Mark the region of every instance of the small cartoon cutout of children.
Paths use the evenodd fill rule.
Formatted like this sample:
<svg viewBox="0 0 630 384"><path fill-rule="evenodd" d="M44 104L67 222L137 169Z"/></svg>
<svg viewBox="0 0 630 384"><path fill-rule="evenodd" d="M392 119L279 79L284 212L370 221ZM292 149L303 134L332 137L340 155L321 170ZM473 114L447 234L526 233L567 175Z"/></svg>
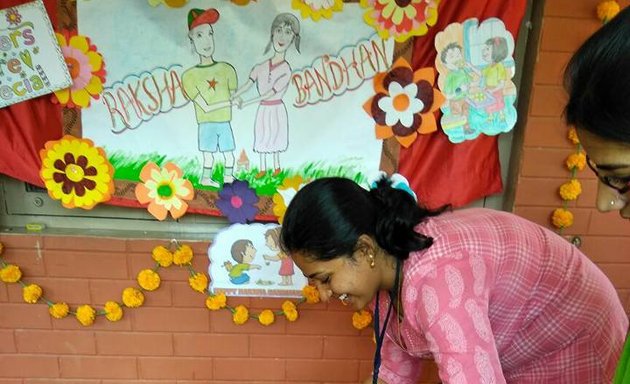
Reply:
<svg viewBox="0 0 630 384"><path fill-rule="evenodd" d="M280 248L279 242L280 226L266 231L265 238L267 247L277 253L273 256L263 255L264 259L268 261L280 261L280 268L278 273L281 277L281 281L278 285L288 286L293 285L292 276L295 274L293 261Z"/></svg>
<svg viewBox="0 0 630 384"><path fill-rule="evenodd" d="M508 75L507 71L502 62L507 58L509 51L507 41L504 37L499 36L488 39L482 47L482 59L490 64L481 71L485 84L485 89L495 98L495 103L486 108L489 120L496 120L497 118L501 121L505 121L505 116L503 111L505 107L503 92Z"/></svg>
<svg viewBox="0 0 630 384"><path fill-rule="evenodd" d="M467 64L464 59L462 50L462 46L455 42L447 45L442 52L440 58L448 70L445 80L444 91L445 95L449 101L450 113L455 116L460 116L466 118L464 125L464 131L468 133L470 129L467 121L469 110L466 98L468 96L470 84L473 79L467 68Z"/></svg>
<svg viewBox="0 0 630 384"><path fill-rule="evenodd" d="M239 285L248 283L250 280L250 276L244 272L253 269L261 269L261 265L252 264L256 254L256 249L251 241L246 239L241 239L236 241L232 244L231 251L232 258L238 263L234 265L227 261L223 264L228 272L231 283Z"/></svg>

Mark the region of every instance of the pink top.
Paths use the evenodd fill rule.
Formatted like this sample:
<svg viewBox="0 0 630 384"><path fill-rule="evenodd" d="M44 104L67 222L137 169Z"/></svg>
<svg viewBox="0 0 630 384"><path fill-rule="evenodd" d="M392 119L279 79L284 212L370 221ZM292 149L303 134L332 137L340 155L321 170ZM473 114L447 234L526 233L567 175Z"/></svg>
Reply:
<svg viewBox="0 0 630 384"><path fill-rule="evenodd" d="M417 231L434 238L434 243L429 249L410 254L403 267L403 283L401 296L404 318L399 324L393 311L382 350L383 359L379 377L390 384L415 384L419 380L422 357L434 357L443 383L603 383L611 380L629 322L614 288L602 272L570 243L548 230L514 215L485 209L469 209L447 213L429 219L417 227ZM381 295L381 326L389 301L388 295Z"/></svg>
<svg viewBox="0 0 630 384"><path fill-rule="evenodd" d="M265 100L267 102L280 101L288 88L291 76L291 69L288 63L285 61L272 65L270 59L255 66L250 73L250 79L256 83L259 94L262 95L273 89L274 94Z"/></svg>

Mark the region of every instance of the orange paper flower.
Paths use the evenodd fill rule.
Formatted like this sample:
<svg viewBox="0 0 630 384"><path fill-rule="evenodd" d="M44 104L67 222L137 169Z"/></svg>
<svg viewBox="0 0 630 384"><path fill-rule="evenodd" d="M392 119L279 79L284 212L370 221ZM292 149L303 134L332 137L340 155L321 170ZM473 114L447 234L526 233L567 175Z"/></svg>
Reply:
<svg viewBox="0 0 630 384"><path fill-rule="evenodd" d="M183 200L192 200L194 193L192 185L188 180L184 179L181 169L174 164L169 162L161 168L152 162L148 162L143 168L140 174L142 182L136 185L135 193L136 197L141 204L148 204L148 210L153 216L159 220L164 220L169 212L174 219L179 218L184 215L188 208L188 204Z"/></svg>
<svg viewBox="0 0 630 384"><path fill-rule="evenodd" d="M416 140L418 133L423 134L431 133L437 130L437 125L434 113L444 103L445 98L441 92L434 88L435 78L434 68L424 68L414 72L408 62L403 58L399 58L394 64L389 72L379 73L374 77L373 81L376 94L364 103L364 109L375 121L376 137L380 139L395 137L403 147L408 147Z"/></svg>
<svg viewBox="0 0 630 384"><path fill-rule="evenodd" d="M274 214L276 215L280 224L282 223L285 212L290 202L295 195L306 183L302 177L298 175L298 176L289 177L284 179L282 185L277 188L277 193L273 195L272 200L274 204L273 209Z"/></svg>

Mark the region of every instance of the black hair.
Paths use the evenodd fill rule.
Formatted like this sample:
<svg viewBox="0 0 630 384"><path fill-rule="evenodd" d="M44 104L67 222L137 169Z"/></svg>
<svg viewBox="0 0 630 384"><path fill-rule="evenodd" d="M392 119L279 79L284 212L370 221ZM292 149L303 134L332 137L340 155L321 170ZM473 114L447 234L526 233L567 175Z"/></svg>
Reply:
<svg viewBox="0 0 630 384"><path fill-rule="evenodd" d="M497 63L501 62L507 58L509 52L507 41L504 37L497 36L492 38L487 39L485 43L488 46L492 47L491 54L491 59L493 63Z"/></svg>
<svg viewBox="0 0 630 384"><path fill-rule="evenodd" d="M564 111L565 120L567 124L586 130L605 139L630 143L630 7L623 10L615 17L609 21L588 39L575 53L567 65L564 75L564 86L569 95L569 99Z"/></svg>
<svg viewBox="0 0 630 384"><path fill-rule="evenodd" d="M296 194L289 205L283 220L280 240L283 251L289 254L302 251L314 260L329 260L344 256L349 257L356 251L358 238L364 234L374 238L380 247L401 261L407 259L410 252L430 248L434 239L414 231L414 227L428 217L440 214L446 207L433 211L420 207L409 193L392 187L390 178L382 177L371 191L367 191L351 180L337 177L317 179L308 184Z"/></svg>
<svg viewBox="0 0 630 384"><path fill-rule="evenodd" d="M440 57L441 62L445 64L446 64L446 57L449 50L453 49L457 49L461 51L463 50L462 46L458 43L456 42L452 42L445 46L445 47L442 51Z"/></svg>

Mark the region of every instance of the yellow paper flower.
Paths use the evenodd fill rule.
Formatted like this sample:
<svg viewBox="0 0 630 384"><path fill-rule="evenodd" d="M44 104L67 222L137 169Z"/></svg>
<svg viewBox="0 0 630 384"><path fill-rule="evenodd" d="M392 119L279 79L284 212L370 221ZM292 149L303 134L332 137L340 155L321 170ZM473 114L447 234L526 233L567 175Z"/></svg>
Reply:
<svg viewBox="0 0 630 384"><path fill-rule="evenodd" d="M238 325L241 325L247 322L249 318L249 312L247 308L243 305L239 305L234 309L233 316L233 322Z"/></svg>
<svg viewBox="0 0 630 384"><path fill-rule="evenodd" d="M218 293L213 295L209 295L206 300L206 305L208 309L213 310L218 310L226 307L227 303L227 299L224 293Z"/></svg>
<svg viewBox="0 0 630 384"><path fill-rule="evenodd" d="M105 82L105 72L102 54L98 52L96 47L92 45L88 37L72 33L64 32L64 34L56 33L56 37L69 70L72 81L71 87L54 92L57 101L62 105L73 108L78 107L84 108L90 105L91 98L98 99L103 90L103 85Z"/></svg>
<svg viewBox="0 0 630 384"><path fill-rule="evenodd" d="M193 276L189 277L189 284L193 290L203 293L207 289L209 281L206 275L202 273L195 273Z"/></svg>
<svg viewBox="0 0 630 384"><path fill-rule="evenodd" d="M10 264L3 267L5 268L0 269L0 280L6 283L15 283L19 281L22 277L22 273L19 267L15 265Z"/></svg>
<svg viewBox="0 0 630 384"><path fill-rule="evenodd" d="M91 140L78 138L66 134L60 140L47 142L44 149L40 151L42 166L39 173L51 198L60 201L65 208L76 208L91 209L97 204L109 200L114 191L114 183L113 178L114 170L107 158L103 149L95 146Z"/></svg>
<svg viewBox="0 0 630 384"><path fill-rule="evenodd" d="M331 19L333 15L333 12L341 12L343 9L343 0L292 0L292 8L301 12L301 17L305 19L310 17L313 21L318 21L323 17L327 19Z"/></svg>
<svg viewBox="0 0 630 384"><path fill-rule="evenodd" d="M194 190L192 185L189 180L184 179L182 170L173 163L167 163L161 168L156 164L152 162L148 162L142 169L140 175L141 182L136 184L135 193L136 197L141 204L148 204L147 211L160 221L165 219L169 212L174 219L178 219L186 213L188 205L184 200L192 200L194 196Z"/></svg>
<svg viewBox="0 0 630 384"><path fill-rule="evenodd" d="M392 37L398 42L403 42L414 36L424 36L428 31L428 27L434 25L437 21L439 0L408 0L404 1L396 0L360 0L360 5L367 9L364 15L364 21L375 29L383 40Z"/></svg>
<svg viewBox="0 0 630 384"><path fill-rule="evenodd" d="M76 317L79 322L84 326L88 326L93 324L95 318L96 312L91 306L87 305L83 305L78 307L76 313Z"/></svg>
<svg viewBox="0 0 630 384"><path fill-rule="evenodd" d="M130 308L133 308L142 306L144 302L144 294L140 291L134 288L130 287L124 290L122 296L122 300L124 305Z"/></svg>
<svg viewBox="0 0 630 384"><path fill-rule="evenodd" d="M282 185L277 188L277 193L273 195L272 200L274 204L273 208L273 212L277 217L280 224L282 223L284 215L289 204L292 199L303 186L306 185L306 181L301 176L297 175L298 176L289 177L284 179Z"/></svg>
<svg viewBox="0 0 630 384"><path fill-rule="evenodd" d="M25 302L33 304L37 302L40 298L41 297L43 292L41 287L35 284L30 284L24 287L23 288L23 298Z"/></svg>
<svg viewBox="0 0 630 384"><path fill-rule="evenodd" d="M174 258L174 263L179 266L187 265L191 263L193 256L193 252L191 247L187 245L182 245L175 251L173 256Z"/></svg>
<svg viewBox="0 0 630 384"><path fill-rule="evenodd" d="M188 1L189 0L148 0L148 2L151 6L155 7L161 4L163 4L167 7L172 8L180 8L184 6L185 6Z"/></svg>
<svg viewBox="0 0 630 384"><path fill-rule="evenodd" d="M569 211L563 208L558 208L553 211L552 218L552 224L556 227L560 229L570 227L573 223L574 219L573 214Z"/></svg>
<svg viewBox="0 0 630 384"><path fill-rule="evenodd" d="M260 323L261 324L265 326L271 325L275 320L275 316L272 310L267 309L265 310L264 310L259 314L258 319Z"/></svg>
<svg viewBox="0 0 630 384"><path fill-rule="evenodd" d="M585 167L586 165L586 157L584 153L583 152L580 152L569 155L566 160L566 167L572 172L574 168L581 172Z"/></svg>
<svg viewBox="0 0 630 384"><path fill-rule="evenodd" d="M579 197L582 192L582 187L580 182L576 179L573 179L561 185L559 191L560 197L564 200L570 201L575 200Z"/></svg>
<svg viewBox="0 0 630 384"><path fill-rule="evenodd" d="M105 315L106 319L112 322L116 322L122 319L123 315L123 311L120 305L116 302L112 301L107 301L109 302L106 302L104 307Z"/></svg>
<svg viewBox="0 0 630 384"><path fill-rule="evenodd" d="M614 17L620 12L620 5L614 0L610 0L608 1L603 1L598 4L596 12L598 17L604 24Z"/></svg>
<svg viewBox="0 0 630 384"><path fill-rule="evenodd" d="M154 271L149 269L145 269L140 272L137 277L138 284L146 291L153 291L160 287L161 280L159 274Z"/></svg>
<svg viewBox="0 0 630 384"><path fill-rule="evenodd" d="M160 266L165 268L170 266L173 262L173 254L166 247L162 246L156 246L152 251L152 257Z"/></svg>
<svg viewBox="0 0 630 384"><path fill-rule="evenodd" d="M66 303L60 302L62 303L56 303L50 306L49 308L49 312L52 317L57 319L61 319L66 317L68 315L69 311L69 307Z"/></svg>
<svg viewBox="0 0 630 384"><path fill-rule="evenodd" d="M319 303L320 301L320 297L318 289L314 286L310 285L307 285L303 287L302 292L303 297L305 298L307 303L312 304Z"/></svg>
<svg viewBox="0 0 630 384"><path fill-rule="evenodd" d="M287 300L282 305L282 310L287 320L291 322L296 321L298 317L298 314L296 305L291 301Z"/></svg>
<svg viewBox="0 0 630 384"><path fill-rule="evenodd" d="M364 310L360 310L360 311L355 312L352 317L352 322L354 327L357 329L361 330L365 328L371 324L372 320L372 314L368 311Z"/></svg>
<svg viewBox="0 0 630 384"><path fill-rule="evenodd" d="M567 135L569 140L575 145L579 144L580 143L579 138L577 134L577 132L575 128L570 128Z"/></svg>

